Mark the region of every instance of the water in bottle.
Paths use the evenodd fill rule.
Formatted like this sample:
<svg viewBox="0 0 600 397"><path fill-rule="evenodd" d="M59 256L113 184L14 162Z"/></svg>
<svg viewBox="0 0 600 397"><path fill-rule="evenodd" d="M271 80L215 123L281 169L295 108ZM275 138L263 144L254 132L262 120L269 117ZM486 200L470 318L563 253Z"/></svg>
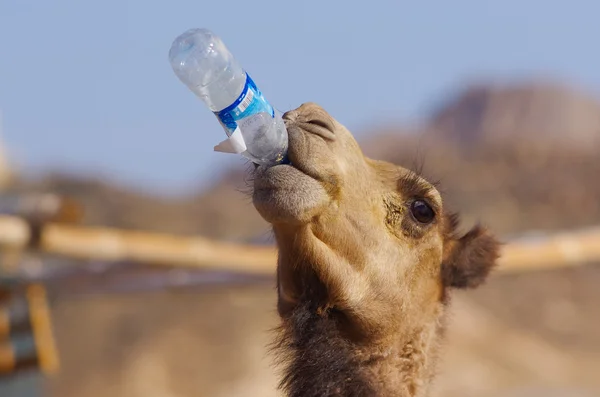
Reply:
<svg viewBox="0 0 600 397"><path fill-rule="evenodd" d="M241 133L242 154L257 164L273 165L285 161L288 143L287 132L279 111L273 108L265 98L252 79L232 55L218 36L206 29L193 28L183 33L174 40L169 52L169 60L176 75L192 92L198 96L215 115L230 138L239 140Z"/></svg>

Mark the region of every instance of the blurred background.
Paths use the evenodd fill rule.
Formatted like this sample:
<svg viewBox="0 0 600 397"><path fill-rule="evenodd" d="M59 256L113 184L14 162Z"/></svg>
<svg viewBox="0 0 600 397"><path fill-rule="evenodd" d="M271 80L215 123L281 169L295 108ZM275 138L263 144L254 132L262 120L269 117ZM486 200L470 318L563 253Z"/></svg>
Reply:
<svg viewBox="0 0 600 397"><path fill-rule="evenodd" d="M276 374L265 349L276 321L273 277L171 266L119 260L101 255L112 240L90 245L92 254L45 253L39 227L47 221L88 228L157 233L269 248L274 243L267 224L257 215L248 196L248 164L241 157L212 151L225 135L214 116L176 79L166 57L173 38L190 27L208 27L218 34L276 108L284 111L309 101L319 103L354 133L368 156L422 169L425 175L440 182L449 206L461 212L464 226L482 220L506 241L537 243L557 232L574 233L600 225L600 54L597 50L599 2L549 2L540 0L491 2L459 0L438 4L397 1L345 2L227 2L111 0L100 2L20 0L0 0L0 208L7 218L0 222L0 286L15 296L27 296L31 311L51 321L52 336L43 337L50 347L61 362L57 371L44 371L39 359L22 372L10 367L0 379L0 396L99 397L275 396ZM600 268L594 259L573 254L567 266L497 273L483 289L456 296L452 320L434 397L600 397ZM34 226L31 245L18 244L21 229L8 221L17 217ZM30 286L44 285L45 295L33 294ZM0 347L0 366L12 356ZM39 215L50 206L54 215Z"/></svg>

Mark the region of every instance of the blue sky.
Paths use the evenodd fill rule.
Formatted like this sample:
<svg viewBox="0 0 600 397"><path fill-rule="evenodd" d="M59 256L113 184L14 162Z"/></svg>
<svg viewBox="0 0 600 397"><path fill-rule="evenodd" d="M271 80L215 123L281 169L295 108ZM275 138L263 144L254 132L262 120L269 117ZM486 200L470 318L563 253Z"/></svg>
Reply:
<svg viewBox="0 0 600 397"><path fill-rule="evenodd" d="M56 0L0 0L0 108L4 121L4 139L15 160L30 170L53 168L98 173L122 182L154 190L171 191L200 187L227 167L243 167L244 161L232 155L213 152L213 146L226 136L212 114L179 82L168 65L167 54L173 38L190 27L208 27L217 33L249 72L273 105L284 111L307 101L318 102L362 139L372 125L413 122L425 116L432 105L470 80L488 77L499 79L535 77L558 78L595 92L600 90L600 53L598 49L600 3L591 1L552 2L543 0L487 2L472 0L455 0L451 2L363 1L257 1L251 2L106 0L95 2Z"/></svg>

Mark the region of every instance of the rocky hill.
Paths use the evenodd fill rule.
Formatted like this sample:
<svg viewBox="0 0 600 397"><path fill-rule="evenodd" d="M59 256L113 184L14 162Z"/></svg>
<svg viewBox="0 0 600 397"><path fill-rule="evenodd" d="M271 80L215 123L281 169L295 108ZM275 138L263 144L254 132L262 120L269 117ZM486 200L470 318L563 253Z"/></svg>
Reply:
<svg viewBox="0 0 600 397"><path fill-rule="evenodd" d="M514 142L554 146L558 144L577 150L596 151L600 148L600 100L594 96L569 86L555 83L539 83L503 85L473 85L434 110L428 125L429 132L435 139L444 139L470 146L483 143Z"/></svg>

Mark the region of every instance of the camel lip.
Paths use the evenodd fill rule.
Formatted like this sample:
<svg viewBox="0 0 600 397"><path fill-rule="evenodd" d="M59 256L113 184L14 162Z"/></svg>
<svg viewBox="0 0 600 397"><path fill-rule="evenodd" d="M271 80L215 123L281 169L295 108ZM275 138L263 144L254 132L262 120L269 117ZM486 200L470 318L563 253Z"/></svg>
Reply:
<svg viewBox="0 0 600 397"><path fill-rule="evenodd" d="M254 192L264 192L275 191L281 188L285 188L286 183L282 181L287 180L301 178L309 178L314 179L297 168L289 164L279 164L267 168L260 172L254 180Z"/></svg>
<svg viewBox="0 0 600 397"><path fill-rule="evenodd" d="M297 177L309 178L318 182L322 182L321 178L318 177L306 172L303 168L298 166L298 162L293 163L288 160L287 162L283 162L270 166L260 166L264 167L260 172L258 167L255 169L256 175L254 187L254 191L261 191L277 189L279 187L279 183L275 183L271 178L276 173L284 173L286 178L299 178Z"/></svg>

